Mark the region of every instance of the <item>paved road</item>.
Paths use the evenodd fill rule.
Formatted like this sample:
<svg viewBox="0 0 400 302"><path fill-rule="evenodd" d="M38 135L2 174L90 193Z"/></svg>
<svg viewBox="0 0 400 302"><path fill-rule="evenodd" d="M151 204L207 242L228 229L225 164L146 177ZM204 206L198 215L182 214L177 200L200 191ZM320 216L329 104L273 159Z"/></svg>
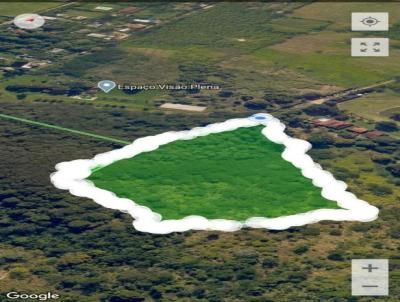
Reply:
<svg viewBox="0 0 400 302"><path fill-rule="evenodd" d="M389 80L387 81L381 82L376 84L364 87L356 88L333 94L320 99L315 100L308 102L311 104L322 104L331 99L342 97L344 97L348 95L353 94L361 93L367 90L387 85L395 82L395 80Z"/></svg>

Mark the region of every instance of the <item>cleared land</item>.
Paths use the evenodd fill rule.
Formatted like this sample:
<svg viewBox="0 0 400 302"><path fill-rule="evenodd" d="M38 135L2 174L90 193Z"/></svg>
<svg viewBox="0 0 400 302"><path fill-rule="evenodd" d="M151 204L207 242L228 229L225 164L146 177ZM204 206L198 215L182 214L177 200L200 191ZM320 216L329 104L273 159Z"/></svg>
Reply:
<svg viewBox="0 0 400 302"><path fill-rule="evenodd" d="M257 59L276 67L290 69L314 79L347 88L370 85L385 80L390 80L400 67L400 51L395 48L391 49L390 57L364 58L355 58L350 56L350 40L356 34L348 33L341 33L325 32L312 35L305 35L297 36L279 44L254 52L253 56ZM391 40L392 45L397 45L399 41Z"/></svg>
<svg viewBox="0 0 400 302"><path fill-rule="evenodd" d="M322 22L319 28L309 29L305 35L297 35L268 47L258 49L251 55L257 60L274 67L292 70L316 81L323 82L347 88L369 85L384 80L391 79L400 67L399 63L400 53L398 49L399 41L395 30L391 37L391 52L389 58L351 58L350 53L350 39L359 36L363 38L363 34L351 32L350 26L351 22L351 11L389 11L392 27L399 22L400 16L395 3L314 3L294 10L290 17L275 22L282 25L291 18L302 24L300 20L304 23L314 21L326 22L326 28Z"/></svg>
<svg viewBox="0 0 400 302"><path fill-rule="evenodd" d="M166 49L180 49L188 46L214 49L223 49L227 57L245 52L282 41L290 35L287 31L286 24L271 24L271 21L278 18L272 9L270 3L221 3L208 10L204 10L171 23L155 28L150 32L139 36L130 42L131 46L154 47ZM320 21L310 20L307 24L307 28L312 28L320 25ZM272 28L275 27L284 26L285 30L281 32ZM237 38L242 38L246 39L246 43L238 42ZM288 8L288 5L277 4L283 8ZM300 4L291 4L289 7L294 8Z"/></svg>
<svg viewBox="0 0 400 302"><path fill-rule="evenodd" d="M12 17L18 14L20 14L30 12L30 13L37 12L51 8L63 5L63 3L61 2L18 2L14 3L10 2L3 2L5 3L0 3L0 15L3 16L8 16Z"/></svg>
<svg viewBox="0 0 400 302"><path fill-rule="evenodd" d="M356 114L362 117L373 120L378 121L394 121L390 119L390 115L395 113L400 110L400 94L382 92L384 93L375 93L364 96L350 101L344 102L339 104L339 108Z"/></svg>
<svg viewBox="0 0 400 302"><path fill-rule="evenodd" d="M321 3L313 3L296 10L294 16L303 18L327 21L331 22L333 27L336 29L340 28L344 28L348 30L351 23L351 12L390 12L390 20L392 24L400 20L400 12L398 8L398 3L393 3L385 2L387 3L373 2L353 2L347 3L341 2L335 3L331 2L325 3L319 2Z"/></svg>
<svg viewBox="0 0 400 302"><path fill-rule="evenodd" d="M256 216L267 217L275 217L300 213L322 208L337 208L337 204L321 197L319 188L313 186L310 180L302 176L299 170L281 158L283 146L268 141L261 133L262 126L247 128L241 128L234 131L214 134L186 141L178 141L165 145L154 151L140 154L132 158L116 162L106 167L94 170L89 179L98 187L114 192L120 197L128 198L161 214L164 219L179 219L189 215L200 215L212 219L219 218L241 220Z"/></svg>

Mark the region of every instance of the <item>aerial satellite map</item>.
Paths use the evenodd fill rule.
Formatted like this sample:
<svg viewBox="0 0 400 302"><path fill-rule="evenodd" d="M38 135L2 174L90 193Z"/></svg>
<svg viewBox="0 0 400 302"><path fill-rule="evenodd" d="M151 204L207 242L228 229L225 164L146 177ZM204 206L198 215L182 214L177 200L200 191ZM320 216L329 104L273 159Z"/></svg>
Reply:
<svg viewBox="0 0 400 302"><path fill-rule="evenodd" d="M400 301L400 2L290 1L286 2L116 1L105 2L73 1L0 1L0 301L131 302L163 301L204 302Z"/></svg>

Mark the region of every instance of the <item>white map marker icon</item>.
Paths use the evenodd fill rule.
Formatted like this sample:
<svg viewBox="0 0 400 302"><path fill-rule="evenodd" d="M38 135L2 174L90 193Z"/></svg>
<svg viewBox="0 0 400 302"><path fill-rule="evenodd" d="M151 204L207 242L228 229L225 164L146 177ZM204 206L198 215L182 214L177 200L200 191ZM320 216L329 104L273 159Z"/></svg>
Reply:
<svg viewBox="0 0 400 302"><path fill-rule="evenodd" d="M13 21L14 25L22 29L35 29L40 27L44 25L45 21L45 20L42 16L35 14L29 13L25 13L27 14L22 14L15 17Z"/></svg>
<svg viewBox="0 0 400 302"><path fill-rule="evenodd" d="M98 88L99 88L106 93L110 92L110 91L116 87L116 83L112 81L108 80L103 80L99 82L98 83Z"/></svg>

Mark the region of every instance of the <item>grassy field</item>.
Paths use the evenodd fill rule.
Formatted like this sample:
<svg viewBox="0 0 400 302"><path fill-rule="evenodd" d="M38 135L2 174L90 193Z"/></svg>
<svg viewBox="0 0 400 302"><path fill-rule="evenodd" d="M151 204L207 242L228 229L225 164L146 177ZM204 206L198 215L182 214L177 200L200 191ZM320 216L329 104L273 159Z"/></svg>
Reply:
<svg viewBox="0 0 400 302"><path fill-rule="evenodd" d="M38 12L51 8L59 6L63 4L62 2L8 2L2 2L4 3L0 3L0 15L3 16L8 16L12 17L23 13L31 13Z"/></svg>
<svg viewBox="0 0 400 302"><path fill-rule="evenodd" d="M383 3L377 2L352 2L348 3L340 2L335 3L333 2L323 2L310 4L296 10L293 15L296 17L310 19L327 21L332 23L331 27L337 29L346 29L350 31L351 19L351 12L390 12L390 21L392 25L400 20L400 11L397 3L388 3L390 2Z"/></svg>
<svg viewBox="0 0 400 302"><path fill-rule="evenodd" d="M131 64L136 66L132 71L142 69L140 65L153 64L153 68L149 69L146 73L156 73L159 77L163 75L155 71L163 66L163 62L159 58L166 57L170 65L176 64L170 68L162 67L170 73L179 66L194 66L197 70L209 68L215 66L212 72L213 76L204 80L220 84L226 89L236 90L243 94L263 98L266 89L287 92L294 94L311 91L319 91L323 83L317 79L312 79L293 70L280 68L278 70L270 64L250 56L252 52L258 49L284 41L294 35L320 29L328 25L328 22L289 17L283 13L278 16L271 9L271 4L253 3L249 5L244 3L227 4L219 3L209 10L199 11L182 19L167 24L163 24L147 32L134 35L122 43L123 47L133 54L140 51L147 55L151 55L152 59L147 62L142 60L135 63L134 57ZM181 78L192 80L192 74L180 71ZM119 70L124 65L116 62L115 69ZM299 6L297 4L287 6L283 5L284 8ZM153 59L158 60L158 64L154 65ZM144 78L139 73L137 79Z"/></svg>
<svg viewBox="0 0 400 302"><path fill-rule="evenodd" d="M9 78L0 82L0 103L21 102L25 103L30 102L34 102L47 103L48 106L52 106L52 102L64 102L72 105L75 104L111 109L116 106L118 107L122 106L128 110L140 110L144 108L154 107L153 99L158 97L160 91L143 91L139 93L131 95L126 94L116 89L108 94L99 91L95 96L96 100L84 100L78 99L65 95L54 95L38 92L34 92L24 93L25 97L23 100L17 100L17 94L4 89L9 85L13 85L17 84L22 85L41 85L58 86L51 77L27 75L26 76L15 78ZM58 77L59 82L62 78L65 83L70 79L67 77ZM93 87L96 87L97 81L102 78L99 77L93 81ZM163 99L169 99L164 97L163 97Z"/></svg>
<svg viewBox="0 0 400 302"><path fill-rule="evenodd" d="M239 74L241 76L229 78L227 82L236 90L243 91L242 93L247 93L259 97L263 97L266 89L284 94L303 94L309 92L330 93L343 89L334 85L330 85L325 81L316 78L312 78L301 72L301 70L296 70L279 65L271 61L267 61L259 58L253 55L245 55L229 60L225 60L219 64L224 70L233 74Z"/></svg>
<svg viewBox="0 0 400 302"><path fill-rule="evenodd" d="M392 78L400 66L399 40L391 39L391 49L390 58L351 58L350 53L350 39L354 37L362 37L369 34L363 34L351 32L351 11L389 11L391 23L394 24L400 20L400 14L395 3L313 3L294 10L292 14L283 19L279 19L270 23L273 27L285 29L285 24L298 24L301 29L307 28L307 33L293 36L280 43L274 43L274 45L259 49L252 54L256 60L277 68L290 69L314 80L348 88L366 85ZM326 22L314 28L305 25L312 21ZM302 33L292 28L287 32L296 33Z"/></svg>
<svg viewBox="0 0 400 302"><path fill-rule="evenodd" d="M133 46L156 47L170 49L178 49L189 45L193 46L208 47L213 49L218 48L222 48L226 49L228 55L272 44L285 39L285 35L277 31L274 31L270 22L275 18L271 10L269 10L269 4L257 3L253 3L249 5L245 3L221 3L216 5L212 9L203 11L184 18L175 22L166 24L154 30L131 41ZM246 43L240 43L236 39L246 39ZM313 21L309 21L314 24L319 22Z"/></svg>
<svg viewBox="0 0 400 302"><path fill-rule="evenodd" d="M392 47L390 57L362 58L351 57L350 52L350 39L357 35L348 33L335 33L325 32L312 35L304 35L295 37L282 43L255 52L254 57L262 61L278 68L288 68L312 78L348 88L353 87L363 86L386 80L391 79L396 72L400 67L400 51ZM398 42L392 41L393 46Z"/></svg>
<svg viewBox="0 0 400 302"><path fill-rule="evenodd" d="M339 108L350 112L358 115L365 118L377 121L394 121L390 119L390 115L400 111L400 95L392 92L378 92L361 97L350 101L344 102L339 104Z"/></svg>
<svg viewBox="0 0 400 302"><path fill-rule="evenodd" d="M336 149L335 159L321 160L322 166L328 165L328 169L333 171L334 176L336 171L339 171L344 169L360 176L356 177L347 177L346 182L349 186L349 190L361 198L376 205L378 202L388 204L394 204L400 196L400 191L396 189L396 185L388 181L387 175L383 173L381 167L373 162L372 159L377 154L371 151L367 151L363 156L360 156L360 152L356 150L344 150ZM393 190L394 194L387 194L378 198L368 188L369 184L373 184L387 186ZM340 177L340 174L335 176Z"/></svg>
<svg viewBox="0 0 400 302"><path fill-rule="evenodd" d="M89 179L98 187L114 192L119 196L129 198L161 214L164 219L178 219L190 215L200 215L210 218L220 218L240 220L256 216L275 217L300 213L321 208L337 208L336 203L322 198L319 188L314 187L309 179L304 178L299 170L281 158L282 146L268 141L260 132L262 126L247 128L241 128L235 131L209 135L192 140L175 142L161 147L155 151L141 154L133 158L119 161L93 172Z"/></svg>
<svg viewBox="0 0 400 302"><path fill-rule="evenodd" d="M83 16L90 19L93 18L97 18L101 17L104 13L100 11L91 11L75 9L69 9L62 12L66 15L72 17Z"/></svg>
<svg viewBox="0 0 400 302"><path fill-rule="evenodd" d="M88 73L94 74L99 78L110 78L119 83L148 85L156 83L175 82L178 76L178 65L174 57L174 52L154 49L138 48L134 49L124 48L124 53L123 58L119 59L108 65L96 67L85 72Z"/></svg>

